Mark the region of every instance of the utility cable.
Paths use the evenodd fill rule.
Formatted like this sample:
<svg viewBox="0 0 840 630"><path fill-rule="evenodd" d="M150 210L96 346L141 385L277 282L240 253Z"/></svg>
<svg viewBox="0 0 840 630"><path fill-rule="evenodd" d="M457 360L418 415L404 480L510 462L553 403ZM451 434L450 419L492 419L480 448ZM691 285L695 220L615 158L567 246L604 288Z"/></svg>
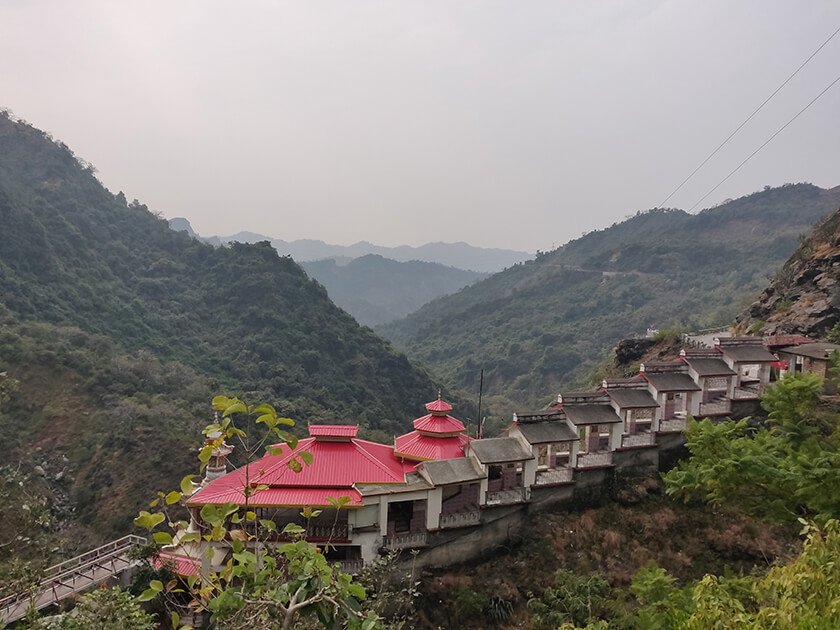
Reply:
<svg viewBox="0 0 840 630"><path fill-rule="evenodd" d="M753 157L766 146L778 135L793 122L836 84L840 81L840 75L816 96L794 116L774 133L762 144L746 158L716 185L694 204L688 212L691 212L710 195L739 170Z"/></svg>
<svg viewBox="0 0 840 630"><path fill-rule="evenodd" d="M657 207L662 207L704 166L773 98L840 32L840 26L838 28L778 87L736 128L675 188Z"/></svg>

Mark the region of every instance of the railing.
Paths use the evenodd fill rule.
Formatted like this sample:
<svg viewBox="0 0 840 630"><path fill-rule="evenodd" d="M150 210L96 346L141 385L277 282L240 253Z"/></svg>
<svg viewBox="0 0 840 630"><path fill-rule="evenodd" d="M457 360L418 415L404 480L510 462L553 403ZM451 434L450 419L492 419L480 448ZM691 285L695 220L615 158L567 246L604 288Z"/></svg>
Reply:
<svg viewBox="0 0 840 630"><path fill-rule="evenodd" d="M646 432L629 435L622 435L622 448L628 448L650 446L654 444L654 434L647 432Z"/></svg>
<svg viewBox="0 0 840 630"><path fill-rule="evenodd" d="M729 400L721 400L719 401L715 401L703 403L700 403L699 409L699 413L701 416L724 415L731 412L731 405Z"/></svg>
<svg viewBox="0 0 840 630"><path fill-rule="evenodd" d="M441 529L473 526L480 524L480 512L477 510L472 511L448 514L441 514L440 519L439 526Z"/></svg>
<svg viewBox="0 0 840 630"><path fill-rule="evenodd" d="M349 531L347 523L340 523L333 525L310 525L307 529L305 523L301 526L306 528L306 533L305 537L308 539L329 540L347 540L349 537Z"/></svg>
<svg viewBox="0 0 840 630"><path fill-rule="evenodd" d="M683 417L681 418L675 418L661 421L659 431L662 432L676 432L685 431L687 427L687 419Z"/></svg>
<svg viewBox="0 0 840 630"><path fill-rule="evenodd" d="M487 492L485 498L485 505L502 505L518 503L526 501L526 490L523 486L519 488L508 489L491 492Z"/></svg>
<svg viewBox="0 0 840 630"><path fill-rule="evenodd" d="M743 386L741 387L735 387L733 399L740 400L749 400L758 399L760 396L759 387Z"/></svg>
<svg viewBox="0 0 840 630"><path fill-rule="evenodd" d="M129 550L135 546L145 544L146 539L133 535L129 535L49 568L44 572L44 578L39 585L30 591L9 596L0 601L0 623L5 624L11 623L25 616L31 605L36 610L58 603L67 598L87 590L123 572L136 562L128 557Z"/></svg>
<svg viewBox="0 0 840 630"><path fill-rule="evenodd" d="M573 470L569 468L564 467L555 469L541 470L537 470L535 485L543 485L568 483L573 481Z"/></svg>
<svg viewBox="0 0 840 630"><path fill-rule="evenodd" d="M343 572L353 575L360 573L363 567L363 560L359 559L355 559L351 560L342 560L338 561L339 566Z"/></svg>
<svg viewBox="0 0 840 630"><path fill-rule="evenodd" d="M611 452L596 452L594 453L588 453L579 455L577 459L577 467L582 468L586 468L607 466L611 465Z"/></svg>
<svg viewBox="0 0 840 630"><path fill-rule="evenodd" d="M427 542L427 532L419 532L417 533L410 533L390 535L385 538L384 546L389 549L396 549L417 548L426 546Z"/></svg>

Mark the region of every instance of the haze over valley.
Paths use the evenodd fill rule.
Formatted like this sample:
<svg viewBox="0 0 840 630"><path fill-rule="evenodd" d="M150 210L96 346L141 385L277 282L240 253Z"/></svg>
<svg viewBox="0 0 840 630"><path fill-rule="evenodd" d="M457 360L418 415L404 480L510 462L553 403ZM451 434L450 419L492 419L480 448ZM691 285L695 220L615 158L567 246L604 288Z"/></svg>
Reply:
<svg viewBox="0 0 840 630"><path fill-rule="evenodd" d="M143 2L0 2L0 436L0 626L40 630L337 630L686 630L827 630L840 627L840 139L840 6L835 2L641 0L497 2Z"/></svg>

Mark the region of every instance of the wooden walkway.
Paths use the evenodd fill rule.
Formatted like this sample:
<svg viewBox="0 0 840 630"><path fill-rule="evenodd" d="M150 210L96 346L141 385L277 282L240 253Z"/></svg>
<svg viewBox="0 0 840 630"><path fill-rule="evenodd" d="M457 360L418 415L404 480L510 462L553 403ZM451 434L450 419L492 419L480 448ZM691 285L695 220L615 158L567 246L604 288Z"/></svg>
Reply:
<svg viewBox="0 0 840 630"><path fill-rule="evenodd" d="M134 565L136 561L129 558L129 551L135 546L147 543L143 537L128 535L49 568L45 571L44 578L32 591L6 597L0 601L0 625L4 626L20 619L33 607L38 610L57 604L119 575Z"/></svg>

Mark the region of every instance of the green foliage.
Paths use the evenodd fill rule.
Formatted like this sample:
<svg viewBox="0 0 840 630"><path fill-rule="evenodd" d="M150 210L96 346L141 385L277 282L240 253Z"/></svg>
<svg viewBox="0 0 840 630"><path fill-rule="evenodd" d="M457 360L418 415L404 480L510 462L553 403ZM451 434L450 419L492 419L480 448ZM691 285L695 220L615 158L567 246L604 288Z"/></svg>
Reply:
<svg viewBox="0 0 840 630"><path fill-rule="evenodd" d="M832 343L840 343L840 322L836 323L828 332L826 336L827 340Z"/></svg>
<svg viewBox="0 0 840 630"><path fill-rule="evenodd" d="M456 621L463 624L468 623L485 616L488 612L490 608L490 599L486 594L472 590L468 588L459 588L454 599Z"/></svg>
<svg viewBox="0 0 840 630"><path fill-rule="evenodd" d="M654 342L666 342L675 343L680 341L684 332L686 332L685 328L675 327L668 327L670 328L660 329L653 337Z"/></svg>
<svg viewBox="0 0 840 630"><path fill-rule="evenodd" d="M157 626L154 617L143 611L135 598L133 598L129 593L116 589L99 589L83 596L72 611L49 617L41 618L28 626L29 630L89 630L93 628L100 630L154 630Z"/></svg>
<svg viewBox="0 0 840 630"><path fill-rule="evenodd" d="M799 235L840 204L840 192L799 184L759 192L693 215L679 211L659 210L641 214L603 230L593 232L537 259L507 269L452 295L433 301L405 319L376 328L413 358L433 368L443 379L473 393L478 391L479 371L485 369L485 395L495 414L545 402L545 397L565 387L580 385L608 357L618 340L637 335L651 325L661 328L700 329L731 321L797 247Z"/></svg>
<svg viewBox="0 0 840 630"><path fill-rule="evenodd" d="M539 595L530 597L527 604L536 628L554 629L565 623L580 625L597 620L605 611L610 591L610 584L598 575L580 575L561 569L554 573L553 585L548 587Z"/></svg>
<svg viewBox="0 0 840 630"><path fill-rule="evenodd" d="M708 575L688 589L669 588L661 577L657 578L656 599L648 601L633 590L640 605L633 615L630 627L669 630L705 630L712 628L723 630L784 630L807 629L826 630L840 626L840 565L836 562L840 549L840 523L830 519L823 530L806 525L807 540L799 557L789 564L772 568L766 575L758 577L719 577ZM648 572L636 576L633 584L651 579Z"/></svg>
<svg viewBox="0 0 840 630"><path fill-rule="evenodd" d="M382 619L387 630L401 630L415 627L416 613L416 602L419 595L420 582L415 573L413 562L411 570L407 571L400 567L400 552L391 551L366 564L355 580L366 590L366 608Z"/></svg>
<svg viewBox="0 0 840 630"><path fill-rule="evenodd" d="M642 605L649 605L662 602L673 588L675 579L653 561L640 570L634 577L630 587L630 591Z"/></svg>
<svg viewBox="0 0 840 630"><path fill-rule="evenodd" d="M840 414L816 409L816 401L822 382L811 375L788 376L767 390L762 403L769 412L768 427L751 430L747 421L713 423L708 421L690 423L687 432L687 446L692 455L665 475L666 492L687 501L695 500L735 506L751 514L790 522L803 515L821 520L840 517Z"/></svg>
<svg viewBox="0 0 840 630"><path fill-rule="evenodd" d="M762 398L762 406L768 413L768 420L772 431L794 446L800 446L806 439L819 435L822 428L814 413L823 385L823 379L817 375L808 373L800 373L793 375L788 375L774 386L768 387Z"/></svg>

